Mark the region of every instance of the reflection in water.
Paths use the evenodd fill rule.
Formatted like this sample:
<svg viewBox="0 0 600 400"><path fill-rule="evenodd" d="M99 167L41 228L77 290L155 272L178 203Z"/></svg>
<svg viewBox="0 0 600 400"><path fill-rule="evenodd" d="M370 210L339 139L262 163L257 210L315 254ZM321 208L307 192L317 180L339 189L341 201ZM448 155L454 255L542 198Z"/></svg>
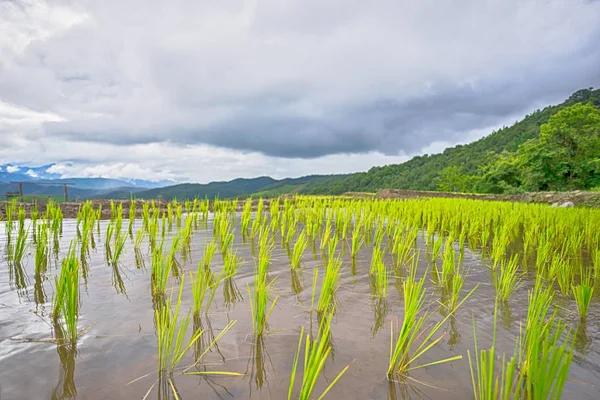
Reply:
<svg viewBox="0 0 600 400"><path fill-rule="evenodd" d="M388 310L388 303L387 298L377 297L373 297L371 303L371 308L374 314L374 322L371 328L372 337L374 337L381 329L384 326Z"/></svg>
<svg viewBox="0 0 600 400"><path fill-rule="evenodd" d="M295 269L291 269L291 289L295 295L299 295L303 290L302 283L301 284L302 273L301 268L299 271Z"/></svg>
<svg viewBox="0 0 600 400"><path fill-rule="evenodd" d="M89 266L88 260L85 254L81 254L80 261L82 276L83 277L86 288L88 284Z"/></svg>
<svg viewBox="0 0 600 400"><path fill-rule="evenodd" d="M196 363L196 367L199 371L202 367L206 372L206 366L199 364L207 351L210 352L216 351L221 357L224 363L226 359L220 350L214 334L210 320L207 315L204 322L201 314L193 314L193 326L194 332L203 332L194 344L194 358Z"/></svg>
<svg viewBox="0 0 600 400"><path fill-rule="evenodd" d="M388 400L400 400L416 398L417 399L425 399L430 397L425 395L423 392L414 385L406 381L406 379L402 379L400 380L388 380Z"/></svg>
<svg viewBox="0 0 600 400"><path fill-rule="evenodd" d="M449 331L448 329L449 337L447 343L449 347L449 348L452 352L454 350L456 345L460 344L461 338L461 336L456 326L456 319L454 315L451 315L449 319Z"/></svg>
<svg viewBox="0 0 600 400"><path fill-rule="evenodd" d="M177 389L174 379L173 374L169 374L161 372L160 371L158 379L158 400L176 400L181 398Z"/></svg>
<svg viewBox="0 0 600 400"><path fill-rule="evenodd" d="M59 381L55 388L53 390L51 397L52 400L65 399L71 399L76 397L77 393L76 386L74 381L75 367L75 359L77 352L76 341L71 341L65 340L65 336L59 323L55 322L54 325L54 331L57 342L57 352L60 360Z"/></svg>
<svg viewBox="0 0 600 400"><path fill-rule="evenodd" d="M234 279L232 278L228 278L223 281L223 292L224 302L225 306L229 308L236 303L243 300L241 293Z"/></svg>
<svg viewBox="0 0 600 400"><path fill-rule="evenodd" d="M9 280L11 289L14 290L16 289L19 299L27 296L27 288L29 280L20 262L8 262L9 270Z"/></svg>
<svg viewBox="0 0 600 400"><path fill-rule="evenodd" d="M146 268L144 257L140 249L139 248L135 248L134 252L136 267L139 270L145 270Z"/></svg>
<svg viewBox="0 0 600 400"><path fill-rule="evenodd" d="M269 374L268 367L270 364L270 369L274 374L274 367L267 350L263 335L259 335L254 337L251 349L251 353L245 374L250 376L249 386L250 390L250 397L252 396L253 384L257 390L261 391L263 386L266 383L269 387L268 374Z"/></svg>
<svg viewBox="0 0 600 400"><path fill-rule="evenodd" d="M113 287L115 288L117 294L122 294L126 296L127 297L126 289L121 273L121 269L118 263L113 263L112 265L111 263L112 271L112 279L111 277Z"/></svg>
<svg viewBox="0 0 600 400"><path fill-rule="evenodd" d="M40 311L40 307L43 307L46 301L46 296L43 283L46 279L45 275L42 271L38 269L34 275L34 301L36 304L36 310Z"/></svg>
<svg viewBox="0 0 600 400"><path fill-rule="evenodd" d="M591 350L592 342L593 342L592 338L587 334L586 321L580 321L576 328L575 332L574 343L574 349L581 354L588 354Z"/></svg>
<svg viewBox="0 0 600 400"><path fill-rule="evenodd" d="M504 329L508 330L509 331L515 319L510 306L508 302L504 301L505 302L500 302L500 313L503 324Z"/></svg>

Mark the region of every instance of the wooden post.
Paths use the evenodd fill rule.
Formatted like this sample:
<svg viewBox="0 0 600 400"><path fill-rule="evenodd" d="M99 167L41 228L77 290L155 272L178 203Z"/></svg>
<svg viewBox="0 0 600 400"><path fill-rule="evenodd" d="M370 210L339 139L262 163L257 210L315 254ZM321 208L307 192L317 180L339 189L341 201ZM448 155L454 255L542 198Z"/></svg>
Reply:
<svg viewBox="0 0 600 400"><path fill-rule="evenodd" d="M23 183L18 183L19 191L19 199L22 203L23 199Z"/></svg>
<svg viewBox="0 0 600 400"><path fill-rule="evenodd" d="M64 201L67 202L68 202L68 188L67 184L62 185L64 186Z"/></svg>

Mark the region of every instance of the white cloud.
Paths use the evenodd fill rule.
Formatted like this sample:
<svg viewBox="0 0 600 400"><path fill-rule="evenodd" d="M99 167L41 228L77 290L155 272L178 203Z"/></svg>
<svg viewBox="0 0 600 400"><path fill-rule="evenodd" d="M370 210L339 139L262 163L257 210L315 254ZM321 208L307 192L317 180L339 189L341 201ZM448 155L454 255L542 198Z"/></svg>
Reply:
<svg viewBox="0 0 600 400"><path fill-rule="evenodd" d="M19 171L20 169L19 167L10 165L6 167L7 172L10 173L14 173Z"/></svg>

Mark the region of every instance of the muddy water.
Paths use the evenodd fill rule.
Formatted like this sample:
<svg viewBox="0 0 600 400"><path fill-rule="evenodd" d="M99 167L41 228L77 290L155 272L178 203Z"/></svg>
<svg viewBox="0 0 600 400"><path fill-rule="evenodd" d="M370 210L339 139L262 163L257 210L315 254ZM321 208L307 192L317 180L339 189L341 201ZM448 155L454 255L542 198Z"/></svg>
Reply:
<svg viewBox="0 0 600 400"><path fill-rule="evenodd" d="M150 291L150 258L143 255L148 269L137 268L133 245L129 244L118 270L106 265L101 241L96 236L97 248L91 255L87 284L82 283L80 328L88 327L73 350L47 341L53 337L48 314L53 293L51 283L57 270L52 266L45 277L35 277L33 254L29 254L20 272L5 263L5 235L3 223L0 227L0 247L3 259L0 263L0 399L141 399L156 382L157 348ZM487 261L477 252L466 250L463 265L470 270L462 295L479 283L478 288L446 326L443 340L420 360L422 364L460 354L462 360L413 371L405 382L389 382L386 377L390 342L390 321L402 317L401 278L390 280L389 296L385 302L375 300L371 295L369 269L371 250L365 246L358 257L356 268L352 268L348 252L344 256L344 268L338 293L339 307L332 325L333 352L318 387L322 389L342 368L352 362L350 369L328 395L328 399L400 399L404 398L463 399L473 398L467 355L473 348L472 319L474 315L480 347L488 347L492 338L494 294ZM287 252L277 244L271 268L279 298L269 322L271 332L260 340L253 338L247 288L253 281L253 261L250 243L243 243L237 232L235 246L245 262L233 281L221 286L208 316L195 321L196 326L205 329L208 335L216 335L232 320L238 321L205 359L203 368L246 373L244 377L206 377L175 375L174 381L181 398L222 399L238 398L286 399L293 355L297 347L300 328L315 326L314 314L309 314L313 268L322 266L321 256L312 254L310 245L304 255L302 271L295 275L290 272ZM579 325L574 302L558 298L561 314L576 331L576 354L563 397L567 399L600 399L600 354L599 337L600 307L596 301L591 305L586 326ZM533 284L533 276L528 276L525 285L516 292L508 306L501 309L498 321L497 348L512 353L519 330L519 321L525 316L528 290ZM202 256L204 243L211 237L212 223L194 232L191 261L182 264L185 271L195 269ZM66 250L75 233L75 222L66 220L60 250ZM170 398L170 392L155 385L148 398ZM440 300L440 293L430 285L430 303ZM192 307L189 280L183 305ZM222 267L221 256L216 254L212 267L215 272ZM419 272L424 273L428 264L423 250ZM191 351L182 364L189 365L195 361Z"/></svg>

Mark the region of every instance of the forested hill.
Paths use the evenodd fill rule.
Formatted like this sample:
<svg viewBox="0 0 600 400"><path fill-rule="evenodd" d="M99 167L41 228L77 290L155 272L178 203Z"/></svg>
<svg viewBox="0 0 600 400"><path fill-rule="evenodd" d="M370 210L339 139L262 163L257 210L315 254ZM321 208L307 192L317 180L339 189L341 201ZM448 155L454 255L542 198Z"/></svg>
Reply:
<svg viewBox="0 0 600 400"><path fill-rule="evenodd" d="M600 108L600 90L584 89L576 92L561 104L547 107L542 110L538 110L511 126L499 130L475 142L446 149L443 153L432 155L417 156L405 163L372 168L367 172L354 174L347 178L322 186L315 185L310 188L310 193L327 194L339 194L352 191L371 192L384 188L427 190L454 189L440 187L440 181L443 177L444 172L458 174L462 177L482 177L486 172L484 166L491 164L502 152L515 152L526 142L539 136L541 126L549 121L551 117L560 111L579 103L585 104L590 103ZM483 191L502 192L502 189L486 187L476 187L467 183L462 187L458 187L453 191Z"/></svg>

